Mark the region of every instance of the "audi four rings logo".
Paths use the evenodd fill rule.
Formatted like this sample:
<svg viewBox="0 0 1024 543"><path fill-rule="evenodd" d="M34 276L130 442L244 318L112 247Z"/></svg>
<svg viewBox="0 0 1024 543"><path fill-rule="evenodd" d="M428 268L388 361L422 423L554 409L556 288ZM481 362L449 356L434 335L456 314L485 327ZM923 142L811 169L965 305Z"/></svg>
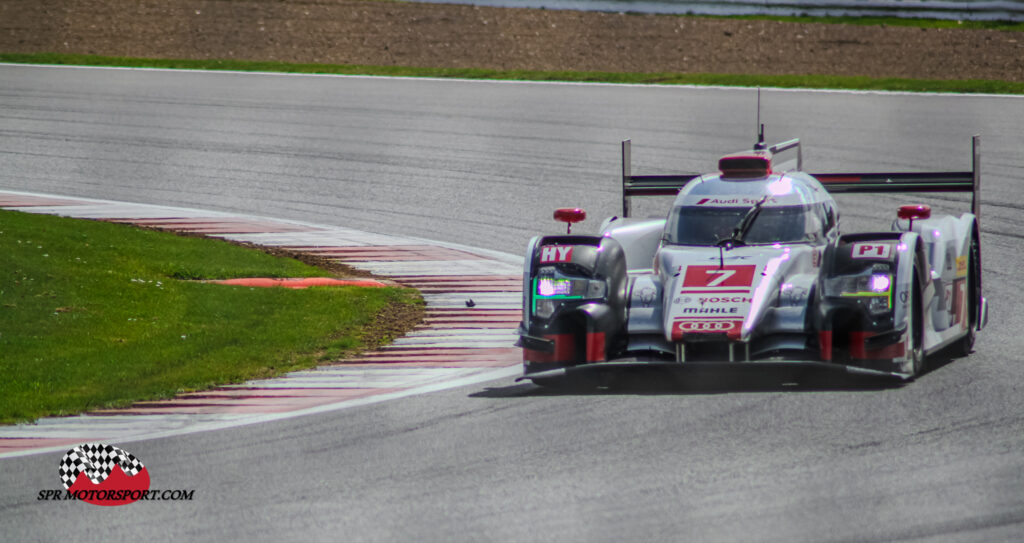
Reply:
<svg viewBox="0 0 1024 543"><path fill-rule="evenodd" d="M706 332L727 331L733 329L736 324L734 321L725 321L704 320L700 321L683 321L676 324L680 330L686 332Z"/></svg>

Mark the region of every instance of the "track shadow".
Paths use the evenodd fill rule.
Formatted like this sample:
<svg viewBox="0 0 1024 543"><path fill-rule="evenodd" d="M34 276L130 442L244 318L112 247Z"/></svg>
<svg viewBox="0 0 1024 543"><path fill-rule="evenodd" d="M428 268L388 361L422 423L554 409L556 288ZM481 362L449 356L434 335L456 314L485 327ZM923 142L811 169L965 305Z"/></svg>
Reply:
<svg viewBox="0 0 1024 543"><path fill-rule="evenodd" d="M468 395L474 398L508 398L538 396L593 395L695 395L746 393L848 391L875 391L902 387L905 383L901 381L864 376L838 374L810 369L782 372L759 372L755 369L723 372L689 371L682 369L668 369L661 367L595 372L574 375L572 379L548 382L546 386L539 386L527 381L504 387L493 387Z"/></svg>
<svg viewBox="0 0 1024 543"><path fill-rule="evenodd" d="M964 357L962 356L957 356L952 352L952 348L947 348L928 357L924 375L940 369Z"/></svg>

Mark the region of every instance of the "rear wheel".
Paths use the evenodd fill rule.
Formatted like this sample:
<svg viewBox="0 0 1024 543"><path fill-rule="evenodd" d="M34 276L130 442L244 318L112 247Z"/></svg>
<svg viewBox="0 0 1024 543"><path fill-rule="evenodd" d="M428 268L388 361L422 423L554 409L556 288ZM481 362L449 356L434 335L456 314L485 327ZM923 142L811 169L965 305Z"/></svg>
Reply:
<svg viewBox="0 0 1024 543"><path fill-rule="evenodd" d="M972 236L970 247L968 253L968 272L964 289L965 297L963 303L967 303L967 314L966 319L967 329L965 335L953 345L953 355L959 357L968 356L972 350L976 338L979 297L977 290L979 283L978 279L980 275L980 261L977 242L976 238Z"/></svg>

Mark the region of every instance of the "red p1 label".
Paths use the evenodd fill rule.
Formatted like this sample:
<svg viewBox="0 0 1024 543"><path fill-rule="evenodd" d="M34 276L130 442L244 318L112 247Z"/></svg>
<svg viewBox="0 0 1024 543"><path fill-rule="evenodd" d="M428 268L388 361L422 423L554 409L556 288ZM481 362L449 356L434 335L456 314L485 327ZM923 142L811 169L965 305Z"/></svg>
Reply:
<svg viewBox="0 0 1024 543"><path fill-rule="evenodd" d="M886 243L854 243L852 246L852 252L851 257L855 259L886 259L890 258L892 250L892 244Z"/></svg>
<svg viewBox="0 0 1024 543"><path fill-rule="evenodd" d="M544 264L549 263L559 263L570 262L573 248L572 246L560 246L554 245L552 246L544 246L541 248L540 263Z"/></svg>

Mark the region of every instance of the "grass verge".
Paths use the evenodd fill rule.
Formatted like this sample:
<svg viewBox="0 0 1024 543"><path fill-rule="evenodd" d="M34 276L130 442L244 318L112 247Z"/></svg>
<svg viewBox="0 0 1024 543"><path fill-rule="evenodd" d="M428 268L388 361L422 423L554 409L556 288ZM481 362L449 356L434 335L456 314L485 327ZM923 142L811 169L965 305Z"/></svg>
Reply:
<svg viewBox="0 0 1024 543"><path fill-rule="evenodd" d="M258 289L199 283L186 279L260 276L283 277L323 276L325 271L301 263L211 239L181 236L120 225L0 210L0 254L5 255L0 270L0 424L168 397L178 393L307 367L389 341L385 319L394 333L417 319L422 307L415 291L396 288L362 288Z"/></svg>
<svg viewBox="0 0 1024 543"><path fill-rule="evenodd" d="M1024 82L1012 82L997 80L940 80L813 75L680 74L676 73L641 73L505 70L314 64L305 64L261 61L157 59L47 53L33 54L0 54L0 62L14 63L129 67L298 73L477 79L584 82L600 82L633 84L697 85L895 91L956 93L1024 94Z"/></svg>

